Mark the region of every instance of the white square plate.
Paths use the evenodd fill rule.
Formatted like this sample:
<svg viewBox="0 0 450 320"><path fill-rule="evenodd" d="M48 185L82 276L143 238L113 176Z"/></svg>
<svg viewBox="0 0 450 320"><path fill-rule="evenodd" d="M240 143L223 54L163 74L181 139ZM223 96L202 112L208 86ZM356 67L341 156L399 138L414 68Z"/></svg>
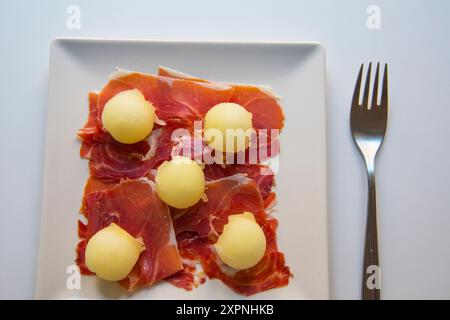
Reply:
<svg viewBox="0 0 450 320"><path fill-rule="evenodd" d="M81 289L69 289L66 282L70 280L70 266L74 264L77 235L77 223L83 188L88 176L88 162L79 158L80 143L76 137L77 128L82 127L87 117L88 107L87 93L91 90L99 90L106 84L108 75L117 67L154 74L159 64L198 76L217 81L269 85L281 96L286 118L285 127L281 135L281 155L278 172L276 176L278 201L275 214L279 220L278 236L279 248L285 253L287 262L294 275L288 286L258 294L251 297L262 299L328 299L329 292L327 222L325 87L325 52L323 47L316 43L291 42L259 43L151 41L74 39L58 39L52 42L50 60L47 135L39 255L35 298L46 299L91 298L189 299L243 299L217 280L210 280L195 290L188 292L164 282L129 295L115 283L104 282L94 277L81 277Z"/></svg>

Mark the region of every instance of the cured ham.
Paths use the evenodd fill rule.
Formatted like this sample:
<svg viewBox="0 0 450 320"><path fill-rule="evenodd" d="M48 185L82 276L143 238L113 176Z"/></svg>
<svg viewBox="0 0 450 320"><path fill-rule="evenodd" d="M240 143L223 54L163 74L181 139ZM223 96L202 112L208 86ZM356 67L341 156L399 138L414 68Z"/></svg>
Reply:
<svg viewBox="0 0 450 320"><path fill-rule="evenodd" d="M87 195L93 192L99 191L111 188L119 183L119 182L112 180L99 179L92 176L90 176L87 181L84 190L82 205L80 209L80 213L81 213L86 217L88 216L87 201Z"/></svg>
<svg viewBox="0 0 450 320"><path fill-rule="evenodd" d="M80 156L83 158L89 158L92 145L94 141L94 137L97 131L97 116L98 112L97 107L98 94L94 92L90 92L88 97L89 103L89 110L88 119L85 124L83 128L79 129L77 133L81 140L82 140L82 144L80 150Z"/></svg>
<svg viewBox="0 0 450 320"><path fill-rule="evenodd" d="M279 152L279 143L278 136L279 132L284 126L284 114L277 97L270 88L262 86L256 86L240 84L233 84L225 83L233 89L231 97L227 102L231 102L239 104L252 114L252 122L257 134L257 140L254 144L258 146L257 155L257 159L258 163L272 157L276 156ZM158 70L158 74L165 77L170 77L176 79L182 79L200 84L205 83L210 83L209 81L168 68L159 66ZM245 159L249 160L248 149L246 152Z"/></svg>
<svg viewBox="0 0 450 320"><path fill-rule="evenodd" d="M173 212L173 220L175 231L178 234L187 231L194 232L201 237L206 237L212 240L216 240L218 236L222 231L224 225L228 220L228 215L245 211L254 212L257 222L261 222L264 217L263 206L263 200L255 182L251 179L242 174L238 174L232 176L209 182L206 186L206 202L200 202L186 210Z"/></svg>
<svg viewBox="0 0 450 320"><path fill-rule="evenodd" d="M285 264L284 255L278 251L276 243L276 232L277 222L274 218L270 218L264 210L264 204L255 181L241 174L237 174L232 176L213 181L208 183L206 194L209 201L200 203L185 211L173 212L174 226L180 252L184 262L184 270L171 277L169 281L175 285L190 290L198 285L195 281L195 261L199 261L205 274L210 278L218 278L235 291L241 294L248 295L273 288L281 287L287 284L291 275L289 268ZM263 259L256 265L249 269L237 271L228 267L221 262L216 253L213 246L227 221L229 216L243 211L252 212L265 233L267 244Z"/></svg>
<svg viewBox="0 0 450 320"><path fill-rule="evenodd" d="M189 128L190 122L182 119L172 118L166 121L165 125L155 129L146 141L141 141L135 144L123 144L113 140L112 138L105 142L95 143L91 148L91 152L89 165L91 175L100 178L110 179L133 178L137 178L144 177L150 169L154 168L162 162L169 159L173 149L177 142L172 140L172 133L176 130L182 128Z"/></svg>
<svg viewBox="0 0 450 320"><path fill-rule="evenodd" d="M244 174L248 177L255 181L258 188L263 199L268 198L275 183L274 174L270 167L263 165L256 164L254 165L228 165L212 164L210 165L206 165L204 171L206 179L212 181L237 174Z"/></svg>
<svg viewBox="0 0 450 320"><path fill-rule="evenodd" d="M277 220L269 213L276 197L272 190L275 183L274 174L268 166L262 165L262 161L277 155L279 139L270 129L281 130L284 124L284 116L277 97L270 89L256 86L212 82L170 69L160 67L156 76L137 72L117 71L99 93L89 92L89 112L87 122L77 133L81 141L80 156L89 160L89 177L85 186L80 212L88 222L78 221L78 233L80 240L76 249L76 262L83 274L93 274L85 265L85 252L88 241L97 232L114 222L135 238L142 238L145 247L132 271L120 284L128 290L151 285L164 279L178 287L190 290L205 282L207 278L219 279L237 293L251 295L262 291L287 285L292 274L285 263L284 254L278 250L276 239ZM204 165L206 188L204 198L193 206L186 209L169 208L156 194L154 182L156 170L163 161L172 159L173 155L182 155L199 160L206 153L215 154L202 138L202 132L195 128L194 121L203 119L210 108L221 102L233 102L241 105L251 113L253 126L257 131L257 155L253 162L249 161L252 146L245 151L245 162L241 164L226 164L208 163ZM138 89L155 108L157 117L153 131L145 140L132 144L124 144L115 140L102 126L102 113L106 103L120 91ZM221 234L229 216L245 212L252 212L266 237L266 251L261 261L252 268L244 270L234 270L222 263L215 251L213 245ZM186 136L175 134L178 129L182 129ZM266 155L259 151L267 148ZM198 273L199 265L204 273Z"/></svg>
<svg viewBox="0 0 450 320"><path fill-rule="evenodd" d="M174 117L193 120L198 119L202 119L208 110L217 104L231 99L233 92L233 88L226 85L194 82L185 80L139 73L126 73L120 72L118 77L114 77L103 89L100 94L98 102L99 115L100 115L107 101L121 91L133 89L138 89L143 93L144 97L154 105L158 118L164 120ZM98 121L102 122L100 116Z"/></svg>
<svg viewBox="0 0 450 320"><path fill-rule="evenodd" d="M86 269L84 265L84 253L85 245L91 236L113 222L120 226L135 238L142 238L145 248L135 266L127 278L121 281L122 285L130 291L139 286L150 285L173 274L182 269L181 259L178 252L175 236L168 207L157 197L153 183L148 180L143 179L139 180L127 180L111 188L93 192L86 194L86 214L89 222L84 226L80 221L80 234L83 238L78 248L78 263L82 271Z"/></svg>
<svg viewBox="0 0 450 320"><path fill-rule="evenodd" d="M169 157L175 144L170 138L173 130L182 127L192 130L193 120L202 118L209 109L217 103L238 100L243 103L245 100L253 113L253 121L255 128L260 129L280 129L283 124L282 117L277 110L281 109L275 99L256 87L247 86L249 90L243 90L242 86L235 85L231 86L213 84L202 82L136 73L127 73L110 81L99 94L91 92L89 96L89 114L88 121L78 134L83 141L80 152L81 157L90 159L90 171L93 176L109 179L136 178L143 177L150 170ZM141 90L146 98L155 105L158 117L166 123L158 127L149 138L158 145L156 150L145 140L132 145L125 145L114 140L101 126L101 116L104 106L109 99L119 92L136 88ZM271 131L269 130L262 139L259 133L259 145L266 149L265 154L258 151L257 162L262 161L270 157L275 156L278 151L278 139L271 139ZM266 121L259 119L262 113L271 121ZM250 158L248 148L245 157L247 164ZM258 105L260 110L252 109L253 105ZM278 119L276 124L272 119ZM148 155L155 154L154 158ZM241 93L236 95L236 90ZM252 101L252 92L254 97Z"/></svg>
<svg viewBox="0 0 450 320"><path fill-rule="evenodd" d="M97 93L89 92L89 112L88 119L84 127L79 130L77 134L82 141L80 152L80 157L89 159L89 166L91 175L99 178L110 179L135 178L144 177L148 171L169 158L176 141L172 141L171 137L174 130L182 128L188 129L192 128L192 122L182 118L171 118L164 122L164 125L159 125L146 140L133 144L123 144L114 140L108 133L104 131L99 120L101 116L101 111L98 107L100 97Z"/></svg>
<svg viewBox="0 0 450 320"><path fill-rule="evenodd" d="M219 279L237 293L248 296L271 289L286 286L292 276L289 267L286 266L284 254L278 251L276 240L276 232L277 222L274 218L264 222L262 226L267 240L267 245L265 255L259 263L250 269L236 271L228 267L221 262L214 249L213 244L210 240L184 233L177 237L180 253L186 263L184 269L168 279L170 283L187 290L191 290L206 280L204 278L196 276L195 270L192 266L196 261L200 261L203 270L207 277L213 279Z"/></svg>
<svg viewBox="0 0 450 320"><path fill-rule="evenodd" d="M253 126L257 129L282 129L284 125L284 114L276 96L269 88L261 86L256 86L237 84L230 84L226 83L225 85L233 87L232 95L228 101L229 102L233 102L241 105L253 114ZM158 70L158 74L165 77L170 77L176 79L182 79L200 84L201 83L210 83L209 81L171 69L159 66Z"/></svg>

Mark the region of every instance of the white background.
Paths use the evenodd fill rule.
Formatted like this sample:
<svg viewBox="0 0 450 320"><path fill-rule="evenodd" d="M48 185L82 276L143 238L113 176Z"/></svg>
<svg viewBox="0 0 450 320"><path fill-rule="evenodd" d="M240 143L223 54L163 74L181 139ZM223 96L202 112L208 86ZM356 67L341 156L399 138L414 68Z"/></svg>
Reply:
<svg viewBox="0 0 450 320"><path fill-rule="evenodd" d="M51 39L58 36L160 39L231 40L309 40L322 42L327 50L328 101L327 108L329 180L330 264L331 292L334 299L359 298L362 259L366 184L362 161L351 140L348 126L349 102L360 63L379 60L390 64L390 108L388 133L377 163L377 183L383 294L384 298L450 298L450 171L449 167L450 107L450 39L450 2L445 0L423 1L402 0L256 1L233 0L149 1L16 1L0 0L0 173L0 298L33 298L39 229L49 50ZM67 8L71 3L81 7L81 30L70 30L66 28ZM366 8L373 3L381 8L381 30L368 30Z"/></svg>

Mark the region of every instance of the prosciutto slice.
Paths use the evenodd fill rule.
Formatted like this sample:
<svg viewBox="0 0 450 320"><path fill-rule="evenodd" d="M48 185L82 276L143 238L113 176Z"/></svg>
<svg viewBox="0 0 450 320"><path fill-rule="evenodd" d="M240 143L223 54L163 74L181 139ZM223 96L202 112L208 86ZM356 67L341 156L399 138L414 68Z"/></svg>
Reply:
<svg viewBox="0 0 450 320"><path fill-rule="evenodd" d="M94 192L104 190L111 188L119 183L118 181L113 180L99 179L92 176L90 176L87 181L84 190L82 205L80 209L80 213L82 213L87 219L88 215L88 212L87 195Z"/></svg>
<svg viewBox="0 0 450 320"><path fill-rule="evenodd" d="M240 294L248 296L271 289L286 286L289 282L292 275L288 266L286 266L284 254L278 251L276 240L276 234L277 220L271 219L264 222L262 227L266 237L267 244L266 251L261 261L256 265L249 269L236 271L228 267L221 262L214 249L212 241L185 233L177 236L178 244L181 256L183 257L185 266L183 270L169 278L169 282L178 287L190 290L205 282L205 278L195 274L195 269L193 266L196 261L200 261L204 273L211 279L219 279L234 291Z"/></svg>
<svg viewBox="0 0 450 320"><path fill-rule="evenodd" d="M193 231L201 237L206 237L212 240L217 240L217 238L223 230L223 226L227 223L229 215L247 211L255 213L257 221L262 221L264 216L263 207L263 200L257 188L255 181L242 174L238 174L229 177L213 181L206 184L206 202L202 201L191 207L186 210L172 211L175 231L178 234L187 231Z"/></svg>
<svg viewBox="0 0 450 320"><path fill-rule="evenodd" d="M132 290L139 286L148 286L177 272L183 268L178 250L169 210L166 204L157 197L153 182L145 179L124 181L113 187L89 193L85 196L86 202L86 214L88 218L87 226L79 222L79 235L83 238L78 246L78 257L77 262L82 272L87 270L84 260L84 251L88 240L98 231L114 222L136 238L142 238L146 248L141 254L138 261L128 277L120 282L127 290Z"/></svg>
<svg viewBox="0 0 450 320"><path fill-rule="evenodd" d="M244 107L248 112L252 113L252 120L253 126L257 133L255 142L254 142L257 154L257 163L261 162L278 155L280 147L279 144L279 133L284 126L284 114L278 98L270 87L239 84L234 84L226 83L225 85L229 86L233 89L231 97L227 102L231 102L236 103ZM212 83L206 80L168 68L160 66L158 69L158 74L165 77L170 77L174 79L181 79L201 84ZM249 154L250 148L245 151L245 160L249 162Z"/></svg>
<svg viewBox="0 0 450 320"><path fill-rule="evenodd" d="M138 89L142 92L146 99L152 103L155 107L158 118L164 120L174 117L193 120L202 118L210 108L219 103L229 101L233 93L233 88L227 85L208 83L202 83L189 81L182 79L175 79L167 77L140 73L125 73L122 71L116 76L112 76L113 79L104 87L100 94L98 102L99 116L108 100L121 91L133 89ZM100 116L98 121L102 122Z"/></svg>
<svg viewBox="0 0 450 320"><path fill-rule="evenodd" d="M208 201L199 203L195 206L185 211L173 212L174 226L180 251L184 264L184 269L169 279L172 284L185 289L190 290L205 280L197 279L194 264L199 261L205 274L210 278L217 278L221 280L232 289L238 293L246 295L251 295L262 291L287 285L291 276L291 272L285 264L284 255L277 250L276 235L277 220L268 216L264 209L264 204L255 181L242 174L237 174L232 176L224 178L208 183L206 193ZM250 269L237 271L228 267L221 262L214 249L213 245L223 230L224 225L228 222L228 217L233 214L243 213L243 211L252 212L265 233L267 243L265 255L259 263Z"/></svg>
<svg viewBox="0 0 450 320"><path fill-rule="evenodd" d="M187 131L190 126L190 122L186 120L175 118L171 118L166 121L165 125L154 129L149 138L145 141L141 141L135 144L123 144L116 141L111 138L104 142L95 143L91 148L90 160L89 165L91 175L100 178L110 179L133 178L145 177L149 170L156 167L165 160L170 159L172 150L177 142L172 140L172 133L176 130L185 127Z"/></svg>
<svg viewBox="0 0 450 320"><path fill-rule="evenodd" d="M77 134L82 141L82 144L80 150L80 156L83 158L89 158L93 142L98 129L97 121L97 117L98 111L97 106L98 94L94 92L89 92L88 98L89 104L89 111L88 118L85 124L82 128L78 130Z"/></svg>
<svg viewBox="0 0 450 320"><path fill-rule="evenodd" d="M252 119L254 128L259 129L282 129L284 125L284 114L277 97L270 88L262 86L256 86L240 84L232 84L226 83L225 85L229 86L233 89L232 94L228 102L233 102L242 105L248 111L252 113L253 117ZM161 76L168 77L175 79L182 79L200 84L209 83L209 81L190 75L168 68L160 66L157 73Z"/></svg>
<svg viewBox="0 0 450 320"><path fill-rule="evenodd" d="M237 174L244 174L248 177L255 181L258 188L263 199L268 198L271 193L272 188L275 184L274 174L270 167L263 165L256 164L254 165L228 165L213 164L209 165L206 165L204 169L205 178L210 181L217 180L222 178L231 176Z"/></svg>

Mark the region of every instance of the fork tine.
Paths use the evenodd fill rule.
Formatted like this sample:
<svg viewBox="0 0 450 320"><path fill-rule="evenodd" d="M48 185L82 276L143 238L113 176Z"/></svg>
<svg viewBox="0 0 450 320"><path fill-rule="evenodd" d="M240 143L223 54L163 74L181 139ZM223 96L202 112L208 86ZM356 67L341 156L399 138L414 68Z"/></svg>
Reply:
<svg viewBox="0 0 450 320"><path fill-rule="evenodd" d="M359 99L361 87L362 75L363 68L364 64L361 64L361 65L358 76L354 91L352 102L352 108L359 106Z"/></svg>
<svg viewBox="0 0 450 320"><path fill-rule="evenodd" d="M380 106L383 108L387 108L388 104L388 66L386 62L384 70L383 83L381 101Z"/></svg>
<svg viewBox="0 0 450 320"><path fill-rule="evenodd" d="M374 82L373 92L372 93L372 97L371 108L375 108L377 105L378 90L379 74L379 70L380 64L378 61L377 65Z"/></svg>
<svg viewBox="0 0 450 320"><path fill-rule="evenodd" d="M371 71L372 63L369 63L368 71L367 72L365 85L363 99L362 103L362 107L367 109L368 108L369 92L370 85Z"/></svg>

